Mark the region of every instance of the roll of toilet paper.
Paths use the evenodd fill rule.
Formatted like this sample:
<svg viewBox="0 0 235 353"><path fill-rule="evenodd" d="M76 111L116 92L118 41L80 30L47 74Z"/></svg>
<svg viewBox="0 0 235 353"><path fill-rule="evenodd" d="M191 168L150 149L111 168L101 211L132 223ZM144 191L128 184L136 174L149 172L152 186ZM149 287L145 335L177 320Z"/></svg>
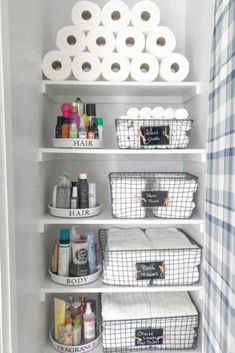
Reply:
<svg viewBox="0 0 235 353"><path fill-rule="evenodd" d="M108 28L115 33L116 33L129 25L130 21L130 11L127 5L123 1L119 0L112 0L107 2L104 6L102 10L101 20L103 25Z"/></svg>
<svg viewBox="0 0 235 353"><path fill-rule="evenodd" d="M55 50L49 52L44 56L42 64L42 70L47 79L54 80L65 80L69 78L71 74L72 70L72 64L71 60L69 56L59 51Z"/></svg>
<svg viewBox="0 0 235 353"><path fill-rule="evenodd" d="M134 107L133 107L129 109L128 109L127 113L127 117L131 119L138 119L140 117L140 113L138 108Z"/></svg>
<svg viewBox="0 0 235 353"><path fill-rule="evenodd" d="M163 116L165 119L174 119L175 117L175 110L171 108L166 108L168 109L165 109Z"/></svg>
<svg viewBox="0 0 235 353"><path fill-rule="evenodd" d="M144 35L139 29L132 27L126 27L117 33L116 42L116 48L119 53L127 57L128 58L132 58L142 52L145 46L145 39Z"/></svg>
<svg viewBox="0 0 235 353"><path fill-rule="evenodd" d="M131 76L134 80L142 82L150 82L156 80L157 77L159 72L159 64L157 58L152 55L153 54L145 53L141 53L131 60Z"/></svg>
<svg viewBox="0 0 235 353"><path fill-rule="evenodd" d="M75 78L80 81L94 81L98 79L101 74L101 63L98 57L95 55L91 53L87 52L84 52L74 57L72 65L72 71Z"/></svg>
<svg viewBox="0 0 235 353"><path fill-rule="evenodd" d="M84 31L88 31L100 25L101 21L101 10L99 6L93 2L84 0L75 3L72 9L72 21L79 29Z"/></svg>
<svg viewBox="0 0 235 353"><path fill-rule="evenodd" d="M148 33L154 29L159 25L160 21L160 11L158 7L153 1L148 0L144 0L136 3L133 7L131 11L131 22L133 26L139 29L145 33Z"/></svg>
<svg viewBox="0 0 235 353"><path fill-rule="evenodd" d="M187 119L189 115L187 110L183 108L179 108L181 109L177 109L175 113L175 118L178 119Z"/></svg>
<svg viewBox="0 0 235 353"><path fill-rule="evenodd" d="M62 52L70 56L74 56L80 53L85 50L86 46L86 37L83 31L81 31L75 26L66 26L64 27L63 27L57 32L56 43L57 48Z"/></svg>
<svg viewBox="0 0 235 353"><path fill-rule="evenodd" d="M167 27L163 26L159 26L148 34L146 41L146 50L156 56L160 60L175 50L176 44L176 39L174 33Z"/></svg>
<svg viewBox="0 0 235 353"><path fill-rule="evenodd" d="M150 119L152 116L152 109L148 107L143 107L142 109L141 107L140 114L140 118L143 119Z"/></svg>
<svg viewBox="0 0 235 353"><path fill-rule="evenodd" d="M164 115L164 113L165 109L163 107L159 106L157 107L156 107L152 110L152 114L153 118L158 119L163 119Z"/></svg>
<svg viewBox="0 0 235 353"><path fill-rule="evenodd" d="M92 29L87 35L87 46L89 51L94 54L101 58L108 55L113 52L113 51L115 47L115 38L113 33L108 29L103 26L99 26L99 27Z"/></svg>
<svg viewBox="0 0 235 353"><path fill-rule="evenodd" d="M168 55L161 61L159 74L162 79L169 82L180 82L184 80L187 76L189 72L189 63L185 56L182 55L177 53L172 53Z"/></svg>
<svg viewBox="0 0 235 353"><path fill-rule="evenodd" d="M124 81L128 78L130 71L130 64L129 60L125 57L118 53L113 53L103 59L102 66L102 74L105 79L109 81Z"/></svg>

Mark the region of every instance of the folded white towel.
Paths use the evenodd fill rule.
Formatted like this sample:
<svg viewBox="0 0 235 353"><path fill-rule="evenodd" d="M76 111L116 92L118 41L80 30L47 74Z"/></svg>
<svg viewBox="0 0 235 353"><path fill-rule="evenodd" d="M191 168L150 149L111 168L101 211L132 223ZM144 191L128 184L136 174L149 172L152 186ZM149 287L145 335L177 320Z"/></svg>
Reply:
<svg viewBox="0 0 235 353"><path fill-rule="evenodd" d="M138 119L140 115L139 109L135 107L131 107L133 108L128 109L127 114L128 118L133 119Z"/></svg>
<svg viewBox="0 0 235 353"><path fill-rule="evenodd" d="M163 107L159 106L157 107L155 107L152 111L153 118L158 119L163 119L165 109Z"/></svg>
<svg viewBox="0 0 235 353"><path fill-rule="evenodd" d="M108 230L107 239L107 250L109 251L126 250L130 250L149 249L150 245L148 241L147 240L145 233L140 229L136 228L128 229L116 228L112 228Z"/></svg>
<svg viewBox="0 0 235 353"><path fill-rule="evenodd" d="M102 294L102 316L104 321L117 320L123 320L151 318L180 317L185 316L197 315L197 311L187 292L171 292L157 293L145 292L143 293L106 293Z"/></svg>
<svg viewBox="0 0 235 353"><path fill-rule="evenodd" d="M148 107L143 107L142 109L141 107L140 114L140 118L143 119L150 119L152 116L152 109Z"/></svg>

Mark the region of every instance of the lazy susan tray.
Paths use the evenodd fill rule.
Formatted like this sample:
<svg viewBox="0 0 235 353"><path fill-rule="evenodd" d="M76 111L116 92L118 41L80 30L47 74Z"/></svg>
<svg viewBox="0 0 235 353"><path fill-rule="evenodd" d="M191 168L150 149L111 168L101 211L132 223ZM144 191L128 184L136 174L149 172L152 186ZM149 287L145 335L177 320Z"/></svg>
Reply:
<svg viewBox="0 0 235 353"><path fill-rule="evenodd" d="M97 148L98 149L103 147L103 140L99 139L72 139L68 138L62 139L54 139L56 138L52 139L52 143L53 147L58 148L92 148Z"/></svg>
<svg viewBox="0 0 235 353"><path fill-rule="evenodd" d="M49 210L51 215L56 217L65 218L83 218L92 217L97 215L100 214L101 210L101 206L99 203L97 206L93 208L79 209L69 209L55 208L49 205Z"/></svg>
<svg viewBox="0 0 235 353"><path fill-rule="evenodd" d="M86 276L74 277L68 277L60 276L51 272L50 269L48 270L51 280L56 283L61 285L72 286L78 286L90 283L95 281L99 278L101 274L102 268L101 266L98 266L96 272L92 274Z"/></svg>

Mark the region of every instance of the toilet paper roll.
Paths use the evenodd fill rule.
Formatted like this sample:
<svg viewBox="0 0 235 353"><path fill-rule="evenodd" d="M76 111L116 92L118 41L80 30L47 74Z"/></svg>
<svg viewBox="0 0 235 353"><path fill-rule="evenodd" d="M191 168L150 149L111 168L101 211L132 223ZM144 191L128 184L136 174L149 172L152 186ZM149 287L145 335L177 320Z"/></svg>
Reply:
<svg viewBox="0 0 235 353"><path fill-rule="evenodd" d="M101 11L100 7L96 4L92 2L84 0L83 1L79 1L75 3L72 9L72 21L79 29L84 31L88 31L100 25L101 21Z"/></svg>
<svg viewBox="0 0 235 353"><path fill-rule="evenodd" d="M167 27L163 26L159 26L148 34L146 41L146 50L156 56L160 60L175 50L176 44L176 39L174 33Z"/></svg>
<svg viewBox="0 0 235 353"><path fill-rule="evenodd" d="M142 82L149 82L153 81L157 78L159 71L159 64L157 58L152 55L153 54L146 53L142 53L132 59L131 64L131 76L134 80Z"/></svg>
<svg viewBox="0 0 235 353"><path fill-rule="evenodd" d="M165 109L163 107L159 106L157 107L156 107L152 110L152 114L153 118L158 119L163 119Z"/></svg>
<svg viewBox="0 0 235 353"><path fill-rule="evenodd" d="M75 26L66 26L64 27L63 27L57 32L56 43L57 48L62 52L70 56L74 56L80 53L85 50L86 46L86 37L83 31L81 31Z"/></svg>
<svg viewBox="0 0 235 353"><path fill-rule="evenodd" d="M189 63L187 59L183 55L176 53L172 53L163 58L163 59L160 65L160 69L159 74L161 78L162 79L169 82L180 82L184 80L187 76L189 72Z"/></svg>
<svg viewBox="0 0 235 353"><path fill-rule="evenodd" d="M132 58L142 52L145 46L145 39L144 35L139 29L132 27L127 27L118 32L116 39L116 48L119 53L127 57L128 58Z"/></svg>
<svg viewBox="0 0 235 353"><path fill-rule="evenodd" d="M133 107L129 109L128 109L127 113L127 117L131 119L138 119L140 117L140 113L138 108L134 107Z"/></svg>
<svg viewBox="0 0 235 353"><path fill-rule="evenodd" d="M111 0L105 4L102 10L101 20L103 25L108 28L115 33L116 33L129 25L130 21L130 11L128 7L123 1L119 0Z"/></svg>
<svg viewBox="0 0 235 353"><path fill-rule="evenodd" d="M87 38L87 46L89 51L94 54L101 58L108 55L113 52L113 51L115 47L115 38L112 32L108 29L103 26L99 26L99 27L93 29L88 33Z"/></svg>
<svg viewBox="0 0 235 353"><path fill-rule="evenodd" d="M143 119L150 119L152 115L152 109L148 107L143 107L142 109L141 107L140 114L140 118Z"/></svg>
<svg viewBox="0 0 235 353"><path fill-rule="evenodd" d="M102 66L102 74L105 79L109 81L124 81L128 78L130 71L130 64L129 60L125 57L118 53L113 53L103 59Z"/></svg>
<svg viewBox="0 0 235 353"><path fill-rule="evenodd" d="M175 115L175 110L171 108L166 108L168 109L165 109L163 116L165 119L174 119Z"/></svg>
<svg viewBox="0 0 235 353"><path fill-rule="evenodd" d="M183 108L179 108L181 109L177 109L175 113L175 118L178 119L187 119L189 115L187 110Z"/></svg>
<svg viewBox="0 0 235 353"><path fill-rule="evenodd" d="M69 56L59 51L55 50L56 51L51 51L46 54L43 59L42 66L42 70L47 79L54 80L65 80L69 78L71 74L72 70L72 64L71 60Z"/></svg>
<svg viewBox="0 0 235 353"><path fill-rule="evenodd" d="M154 29L159 25L160 21L160 11L158 7L153 1L148 0L144 0L136 3L133 7L131 11L131 22L133 26L139 29L145 33L148 33Z"/></svg>
<svg viewBox="0 0 235 353"><path fill-rule="evenodd" d="M99 59L96 55L86 52L84 52L74 57L72 65L72 71L75 78L80 81L94 81L98 79L101 74L101 63Z"/></svg>

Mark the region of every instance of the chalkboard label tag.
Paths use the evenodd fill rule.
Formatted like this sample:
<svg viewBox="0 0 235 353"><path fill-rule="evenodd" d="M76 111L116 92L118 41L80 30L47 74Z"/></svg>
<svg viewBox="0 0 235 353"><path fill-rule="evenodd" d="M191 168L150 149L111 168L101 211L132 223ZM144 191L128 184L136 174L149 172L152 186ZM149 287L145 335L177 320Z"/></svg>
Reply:
<svg viewBox="0 0 235 353"><path fill-rule="evenodd" d="M161 345L163 342L163 329L161 328L157 329L136 329L135 332L135 346L146 346Z"/></svg>
<svg viewBox="0 0 235 353"><path fill-rule="evenodd" d="M169 202L168 195L168 191L143 191L141 195L142 205L144 207L162 207L167 206Z"/></svg>
<svg viewBox="0 0 235 353"><path fill-rule="evenodd" d="M164 279L165 277L165 263L163 262L147 262L143 263L136 263L136 269L137 273L136 278L138 280L145 280L150 279L148 280L160 279Z"/></svg>
<svg viewBox="0 0 235 353"><path fill-rule="evenodd" d="M140 127L140 141L141 145L169 145L170 139L170 127L168 126L151 126L147 127Z"/></svg>

